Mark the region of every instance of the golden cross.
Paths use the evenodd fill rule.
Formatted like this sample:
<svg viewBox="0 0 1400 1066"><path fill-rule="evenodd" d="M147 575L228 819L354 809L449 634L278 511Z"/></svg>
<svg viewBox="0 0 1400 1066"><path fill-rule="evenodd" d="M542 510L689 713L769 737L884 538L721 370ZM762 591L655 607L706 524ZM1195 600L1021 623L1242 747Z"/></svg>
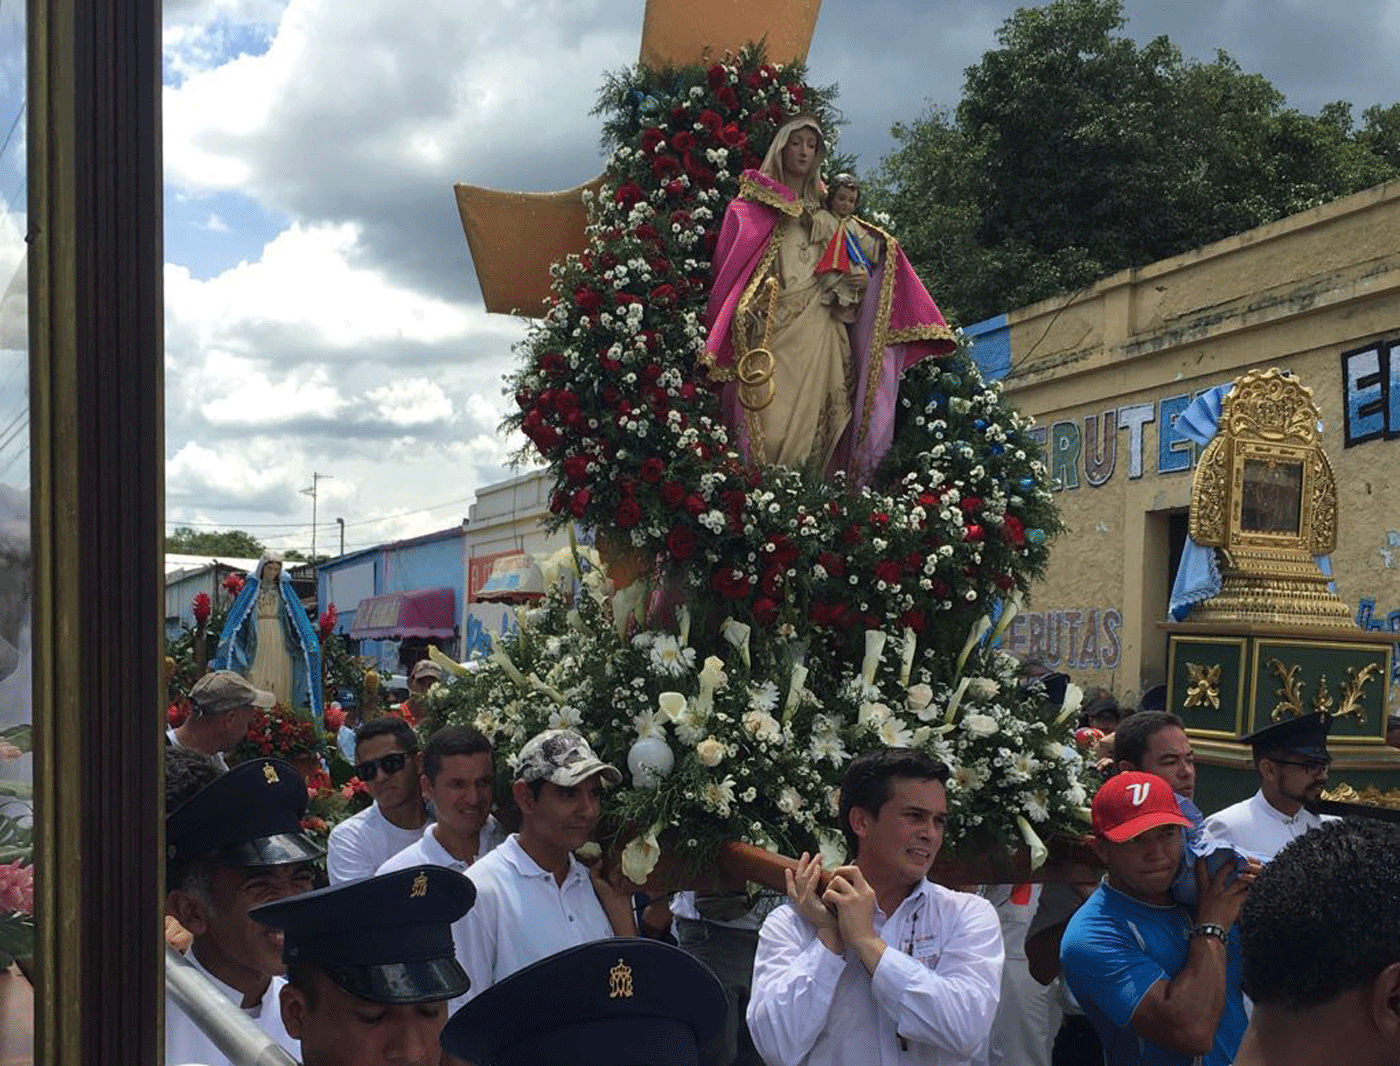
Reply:
<svg viewBox="0 0 1400 1066"><path fill-rule="evenodd" d="M507 192L458 183L453 190L488 312L543 315L550 292L549 266L586 248L584 191L596 192L603 180L601 175L572 189L550 193ZM750 42L766 39L766 54L781 61L805 60L822 0L647 0L643 21L639 64L654 68L688 65L738 50Z"/></svg>

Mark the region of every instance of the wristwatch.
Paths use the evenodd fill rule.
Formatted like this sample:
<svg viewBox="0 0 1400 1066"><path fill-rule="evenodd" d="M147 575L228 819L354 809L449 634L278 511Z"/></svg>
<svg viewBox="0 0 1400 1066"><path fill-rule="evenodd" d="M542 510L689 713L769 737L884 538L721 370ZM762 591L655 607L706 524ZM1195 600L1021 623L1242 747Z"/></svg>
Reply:
<svg viewBox="0 0 1400 1066"><path fill-rule="evenodd" d="M1189 933L1189 939L1205 936L1213 938L1228 946L1229 933L1227 928L1215 923L1196 923Z"/></svg>

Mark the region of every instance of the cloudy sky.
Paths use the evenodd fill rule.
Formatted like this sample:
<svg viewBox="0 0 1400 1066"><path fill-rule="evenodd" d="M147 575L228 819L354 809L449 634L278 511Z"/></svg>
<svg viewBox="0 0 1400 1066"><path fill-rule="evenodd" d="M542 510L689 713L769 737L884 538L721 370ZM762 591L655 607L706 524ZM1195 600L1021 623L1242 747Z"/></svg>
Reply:
<svg viewBox="0 0 1400 1066"><path fill-rule="evenodd" d="M321 472L318 548L336 547L335 517L346 519L348 550L457 523L477 488L506 477L511 445L495 429L503 408L500 382L522 325L484 312L451 191L454 180L530 192L570 187L599 173L598 120L589 115L601 73L635 61L644 0L353 0L167 0L165 7L167 517L171 524L247 528L278 548L309 548L312 473ZM1271 80L1305 112L1338 98L1364 106L1400 100L1400 1L1372 0L1322 4L1293 0L1128 0L1129 34L1142 41L1165 32L1190 56L1209 59L1219 47ZM964 69L994 44L995 29L1016 5L995 0L826 0L809 58L814 80L842 86L843 146L869 168L890 148L889 125L958 99ZM9 421L10 398L0 395L0 429Z"/></svg>

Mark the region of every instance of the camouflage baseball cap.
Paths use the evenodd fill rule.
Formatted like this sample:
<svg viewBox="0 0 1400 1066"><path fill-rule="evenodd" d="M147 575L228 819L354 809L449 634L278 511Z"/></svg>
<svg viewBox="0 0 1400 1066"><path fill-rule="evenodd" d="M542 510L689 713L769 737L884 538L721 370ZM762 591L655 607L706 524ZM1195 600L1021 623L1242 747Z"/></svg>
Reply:
<svg viewBox="0 0 1400 1066"><path fill-rule="evenodd" d="M595 754L586 740L576 731L564 729L544 731L528 741L519 753L516 778L525 782L544 780L563 787L572 787L598 773L610 784L620 784L621 774L618 769L601 761Z"/></svg>
<svg viewBox="0 0 1400 1066"><path fill-rule="evenodd" d="M191 689L190 698L202 714L215 714L250 706L267 710L275 705L276 699L273 693L258 689L237 672L221 670L203 676Z"/></svg>

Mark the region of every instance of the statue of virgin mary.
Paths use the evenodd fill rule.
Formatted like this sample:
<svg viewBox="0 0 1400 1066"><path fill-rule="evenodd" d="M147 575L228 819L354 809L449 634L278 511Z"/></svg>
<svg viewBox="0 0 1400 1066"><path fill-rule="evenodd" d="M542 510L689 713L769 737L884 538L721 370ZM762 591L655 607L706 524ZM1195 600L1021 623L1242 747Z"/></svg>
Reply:
<svg viewBox="0 0 1400 1066"><path fill-rule="evenodd" d="M956 338L893 237L864 219L859 222L884 248L873 264L868 291L855 322L842 321L842 308L821 299L823 289L817 269L826 245L812 223L823 207L820 170L826 151L822 130L813 115L797 115L779 128L759 169L741 174L739 193L726 209L713 261L713 284L706 313L707 342L701 359L713 381L722 382L721 407L744 455L754 462L792 467L825 477L843 469L861 481L867 480L892 441L899 379L904 369L923 358L952 351Z"/></svg>
<svg viewBox="0 0 1400 1066"><path fill-rule="evenodd" d="M230 607L210 670L229 669L244 675L254 686L274 693L284 709L308 707L319 728L322 711L321 653L318 638L282 564L280 553L266 552Z"/></svg>

